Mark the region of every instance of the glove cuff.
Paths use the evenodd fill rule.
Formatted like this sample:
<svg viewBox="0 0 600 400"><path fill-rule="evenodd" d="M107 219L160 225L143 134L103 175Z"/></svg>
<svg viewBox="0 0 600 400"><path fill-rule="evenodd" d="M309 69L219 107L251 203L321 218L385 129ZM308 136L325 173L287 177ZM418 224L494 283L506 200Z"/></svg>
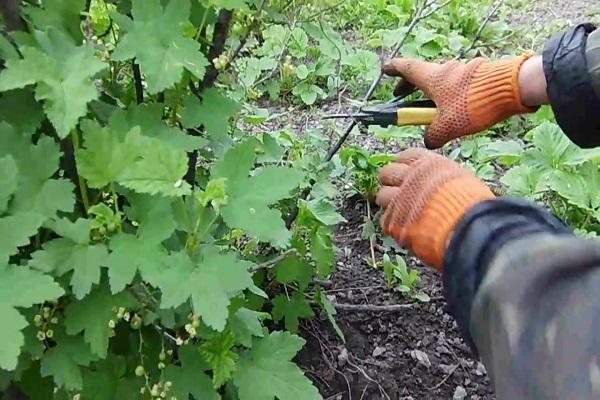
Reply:
<svg viewBox="0 0 600 400"><path fill-rule="evenodd" d="M490 62L483 62L474 70L467 96L468 113L471 119L471 125L476 131L486 129L489 125L489 120L500 121L514 115L534 112L540 107L529 107L522 103L518 78L520 69L524 62L532 56L529 52L515 59Z"/></svg>
<svg viewBox="0 0 600 400"><path fill-rule="evenodd" d="M411 231L407 237L411 240L407 244L424 263L441 270L448 242L456 225L469 210L477 204L483 201L495 198L490 189L477 178L471 175L465 175L442 184L433 194L426 208L424 208L417 223L407 229Z"/></svg>

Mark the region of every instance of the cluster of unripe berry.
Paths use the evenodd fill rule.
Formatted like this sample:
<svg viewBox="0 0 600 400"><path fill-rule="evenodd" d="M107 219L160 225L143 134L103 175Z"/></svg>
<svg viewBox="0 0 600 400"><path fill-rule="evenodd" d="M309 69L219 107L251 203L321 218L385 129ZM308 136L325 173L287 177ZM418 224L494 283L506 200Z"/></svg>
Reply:
<svg viewBox="0 0 600 400"><path fill-rule="evenodd" d="M109 320L108 325L111 329L115 329L116 323L120 320L122 320L129 323L132 329L136 330L140 328L142 323L142 318L138 314L134 313L132 314L123 307L116 308L116 307L112 309L115 312L117 320L116 321L113 319Z"/></svg>
<svg viewBox="0 0 600 400"><path fill-rule="evenodd" d="M38 340L42 341L53 338L54 334L53 329L49 326L58 324L58 317L54 316L54 310L49 307L45 306L41 309L41 313L35 315L33 321L35 326L38 328L37 337Z"/></svg>

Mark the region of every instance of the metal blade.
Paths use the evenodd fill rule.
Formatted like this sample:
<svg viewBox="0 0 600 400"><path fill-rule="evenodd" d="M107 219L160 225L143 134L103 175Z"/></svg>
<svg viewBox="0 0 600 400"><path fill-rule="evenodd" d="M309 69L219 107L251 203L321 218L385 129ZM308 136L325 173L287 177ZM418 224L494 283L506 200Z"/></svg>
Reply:
<svg viewBox="0 0 600 400"><path fill-rule="evenodd" d="M328 119L347 118L362 118L370 116L370 114L362 113L358 113L354 114L332 114L323 116L322 119Z"/></svg>

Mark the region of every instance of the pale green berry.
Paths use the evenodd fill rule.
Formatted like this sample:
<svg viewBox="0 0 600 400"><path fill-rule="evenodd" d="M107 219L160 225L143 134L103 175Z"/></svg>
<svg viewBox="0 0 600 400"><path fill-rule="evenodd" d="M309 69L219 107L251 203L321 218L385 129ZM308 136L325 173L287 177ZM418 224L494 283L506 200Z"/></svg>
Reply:
<svg viewBox="0 0 600 400"><path fill-rule="evenodd" d="M42 325L42 316L38 314L36 314L33 319L35 326L39 327L40 326Z"/></svg>
<svg viewBox="0 0 600 400"><path fill-rule="evenodd" d="M52 317L54 318L51 318L50 322L53 324L57 324L58 322L58 318L56 317Z"/></svg>
<svg viewBox="0 0 600 400"><path fill-rule="evenodd" d="M129 312L125 312L123 315L123 319L127 322L129 322L130 318L130 316Z"/></svg>
<svg viewBox="0 0 600 400"><path fill-rule="evenodd" d="M110 319L112 320L109 320L108 325L111 329L114 329L116 325L114 320Z"/></svg>
<svg viewBox="0 0 600 400"><path fill-rule="evenodd" d="M36 336L39 341L41 341L45 340L46 337L45 332L41 331L38 331Z"/></svg>
<svg viewBox="0 0 600 400"><path fill-rule="evenodd" d="M161 370L165 368L165 364L163 362L159 362L158 365L158 369L162 369Z"/></svg>
<svg viewBox="0 0 600 400"><path fill-rule="evenodd" d="M155 383L152 388L150 394L155 397L159 396L159 388Z"/></svg>
<svg viewBox="0 0 600 400"><path fill-rule="evenodd" d="M164 361L166 359L166 355L163 349L159 354L159 360Z"/></svg>
<svg viewBox="0 0 600 400"><path fill-rule="evenodd" d="M135 375L139 377L143 376L145 374L145 370L143 366L142 365L138 365L135 369Z"/></svg>
<svg viewBox="0 0 600 400"><path fill-rule="evenodd" d="M172 349L168 349L167 351L167 355L172 356L173 352L173 351Z"/></svg>
<svg viewBox="0 0 600 400"><path fill-rule="evenodd" d="M168 388L170 388L172 386L172 382L170 381L166 381L165 383L165 387Z"/></svg>
<svg viewBox="0 0 600 400"><path fill-rule="evenodd" d="M47 338L51 338L53 337L53 333L54 333L52 329L48 329L46 332L46 334L45 332Z"/></svg>
<svg viewBox="0 0 600 400"><path fill-rule="evenodd" d="M178 337L176 339L176 344L179 346L183 345L183 339L182 339Z"/></svg>
<svg viewBox="0 0 600 400"><path fill-rule="evenodd" d="M78 393L76 394L72 397L72 400L80 400L81 395Z"/></svg>

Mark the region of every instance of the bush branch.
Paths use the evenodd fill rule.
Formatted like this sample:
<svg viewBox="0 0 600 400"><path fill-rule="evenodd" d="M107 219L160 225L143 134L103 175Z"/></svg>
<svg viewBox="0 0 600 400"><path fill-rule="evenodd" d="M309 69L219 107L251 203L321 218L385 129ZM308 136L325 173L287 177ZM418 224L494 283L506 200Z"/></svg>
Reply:
<svg viewBox="0 0 600 400"><path fill-rule="evenodd" d="M138 64L133 60L132 64L132 68L134 81L136 100L137 104L142 104L144 101L144 97L142 79L140 68Z"/></svg>
<svg viewBox="0 0 600 400"><path fill-rule="evenodd" d="M232 10L221 9L214 27L213 39L211 47L208 53L208 57L209 65L203 80L199 87L200 91L207 88L212 87L217 78L219 73L212 61L215 58L219 57L223 52L225 45L225 43L229 33L229 29L233 15Z"/></svg>
<svg viewBox="0 0 600 400"><path fill-rule="evenodd" d="M299 252L294 248L289 249L275 257L267 261L250 268L247 270L251 273L257 272L258 270L265 269L269 269L273 267L286 258L291 255L300 256Z"/></svg>

